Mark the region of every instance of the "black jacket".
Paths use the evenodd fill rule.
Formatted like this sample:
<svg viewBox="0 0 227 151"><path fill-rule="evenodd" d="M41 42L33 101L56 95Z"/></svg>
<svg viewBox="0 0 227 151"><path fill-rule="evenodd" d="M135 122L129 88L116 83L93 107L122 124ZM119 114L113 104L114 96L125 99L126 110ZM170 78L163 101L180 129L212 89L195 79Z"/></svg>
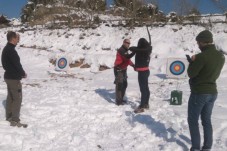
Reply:
<svg viewBox="0 0 227 151"><path fill-rule="evenodd" d="M131 50L131 51L136 53L135 58L135 68L140 68L149 67L150 59L150 55L152 51L152 46L150 46L149 42L145 39L144 38L140 38L138 42L138 43L137 47L130 47L129 50Z"/></svg>
<svg viewBox="0 0 227 151"><path fill-rule="evenodd" d="M7 44L4 48L2 52L2 56L1 61L2 61L2 65L5 71L4 78L6 79L21 80L24 75L25 77L25 71L24 71L20 62L20 58L16 50L15 49L15 45L11 44L12 43L7 43Z"/></svg>

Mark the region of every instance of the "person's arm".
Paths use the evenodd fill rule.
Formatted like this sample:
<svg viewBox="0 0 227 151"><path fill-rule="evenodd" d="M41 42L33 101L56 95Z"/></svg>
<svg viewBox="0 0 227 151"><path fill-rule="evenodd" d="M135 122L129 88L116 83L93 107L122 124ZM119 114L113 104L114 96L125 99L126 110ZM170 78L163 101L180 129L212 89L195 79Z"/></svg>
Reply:
<svg viewBox="0 0 227 151"><path fill-rule="evenodd" d="M123 61L122 56L118 53L120 52L118 52L114 63L114 67L117 68L119 68L117 67L123 63Z"/></svg>
<svg viewBox="0 0 227 151"><path fill-rule="evenodd" d="M140 48L133 46L129 48L129 50L136 53L143 52L151 52L152 50L152 46L150 46L146 48Z"/></svg>
<svg viewBox="0 0 227 151"><path fill-rule="evenodd" d="M134 68L135 67L134 63L130 60L129 61L129 65L133 67Z"/></svg>
<svg viewBox="0 0 227 151"><path fill-rule="evenodd" d="M133 57L135 54L135 52L131 52L133 53L129 54L127 58L129 59Z"/></svg>
<svg viewBox="0 0 227 151"><path fill-rule="evenodd" d="M197 76L203 67L204 66L204 62L201 56L196 56L196 60L194 57L193 63L190 63L187 71L188 72L188 76L191 78L193 78Z"/></svg>
<svg viewBox="0 0 227 151"><path fill-rule="evenodd" d="M135 54L135 52L129 53L128 52L130 51L126 51L121 49L118 51L120 55L128 59L132 58Z"/></svg>
<svg viewBox="0 0 227 151"><path fill-rule="evenodd" d="M19 56L16 51L11 51L10 58L10 59L16 70L20 73L21 77L26 77L26 74L24 70L23 69L22 65L21 65Z"/></svg>

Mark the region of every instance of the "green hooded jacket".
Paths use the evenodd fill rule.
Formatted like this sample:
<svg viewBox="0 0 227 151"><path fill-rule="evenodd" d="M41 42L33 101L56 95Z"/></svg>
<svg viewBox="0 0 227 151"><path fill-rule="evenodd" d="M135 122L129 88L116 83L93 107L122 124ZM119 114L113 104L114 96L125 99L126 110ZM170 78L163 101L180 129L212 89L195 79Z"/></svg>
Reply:
<svg viewBox="0 0 227 151"><path fill-rule="evenodd" d="M191 63L190 63L187 71L190 79L189 82L191 90L192 93L205 94L217 94L217 88L216 81L218 78L225 62L225 58L222 52L216 50L215 46L213 45L208 45L204 47L202 52L196 55L196 56L195 60Z"/></svg>

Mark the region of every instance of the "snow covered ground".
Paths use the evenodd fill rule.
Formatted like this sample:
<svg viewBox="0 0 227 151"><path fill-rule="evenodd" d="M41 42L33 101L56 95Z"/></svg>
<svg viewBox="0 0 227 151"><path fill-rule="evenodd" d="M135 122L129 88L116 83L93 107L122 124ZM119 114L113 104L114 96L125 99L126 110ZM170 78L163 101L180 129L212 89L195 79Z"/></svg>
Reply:
<svg viewBox="0 0 227 151"><path fill-rule="evenodd" d="M143 37L148 38L146 28L142 27L131 30L125 28L117 27L113 28L103 25L99 28L86 30L80 29L67 29L49 30L38 28L34 30L21 33L21 40L16 48L21 58L22 64L29 77L22 80L23 86L23 101L21 111L21 121L29 124L28 129L11 127L5 120L5 101L7 93L3 77L4 71L0 65L0 151L99 151L103 150L108 151L187 151L190 147L190 140L189 131L187 123L187 104L190 92L187 79L165 79L167 58L185 58L185 54L193 55L199 52L195 39L196 35L206 28L197 26L180 26L174 25L170 26L149 28L152 38L153 52L151 56L149 85L151 93L150 102L150 109L142 114L134 114L133 110L139 105L140 95L137 79L137 74L133 69L129 67L128 74L128 87L126 95L129 104L122 106L116 106L115 101L113 69L102 71L97 70L101 64L111 68L115 59L116 49L120 47L124 38L131 38L132 45L136 45L139 38ZM217 82L218 84L219 95L214 108L212 118L214 130L214 140L213 151L227 151L227 104L226 100L227 96L227 70L226 62L221 75ZM55 71L55 66L49 63L49 59L54 59L62 55L66 55L74 62L80 59L84 59L92 68L70 68L68 73L60 73ZM227 24L215 24L211 30L214 35L214 40L220 50L227 52ZM179 90L183 91L183 104L179 106L175 106L169 105L170 93L178 87ZM21 27L11 28L0 30L0 54L6 43L6 31L11 30L18 31Z"/></svg>

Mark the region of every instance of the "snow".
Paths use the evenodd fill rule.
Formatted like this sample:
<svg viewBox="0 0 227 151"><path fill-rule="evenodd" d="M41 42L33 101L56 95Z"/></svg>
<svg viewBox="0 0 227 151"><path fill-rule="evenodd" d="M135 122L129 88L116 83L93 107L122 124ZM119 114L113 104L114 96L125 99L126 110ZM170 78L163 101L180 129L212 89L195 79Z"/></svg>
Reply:
<svg viewBox="0 0 227 151"><path fill-rule="evenodd" d="M13 26L17 26L21 25L21 21L19 19L13 18L11 19L10 20L10 24Z"/></svg>
<svg viewBox="0 0 227 151"><path fill-rule="evenodd" d="M144 113L136 114L132 111L139 105L140 97L140 93L137 78L137 74L133 69L129 67L128 72L128 86L126 94L126 98L129 103L123 106L115 106L115 99L113 70L109 69L104 71L99 71L99 66L102 65L112 68L116 53L116 49L120 47L124 38L130 38L132 45L137 45L138 39L142 37L148 38L145 27L137 27L134 29L130 29L119 27L108 27L104 24L96 29L62 29L50 30L37 28L20 33L21 37L21 41L16 48L21 58L22 64L29 77L22 80L23 86L23 101L21 111L21 121L29 124L28 129L11 127L5 120L5 101L7 93L3 75L4 71L0 65L0 100L2 105L0 109L0 150L5 151L97 151L101 150L110 151L185 151L190 149L190 137L187 122L187 104L190 92L188 84L188 79L165 79L167 58L185 58L185 54L193 55L200 52L195 41L195 36L201 31L205 29L204 27L189 25L185 26L177 25L170 25L162 27L149 27L151 35L153 49L150 65L151 74L149 78L149 85L151 93L150 100L150 109ZM215 104L212 117L214 134L214 138L213 147L214 151L223 151L227 150L227 105L226 101L227 95L227 69L225 64L221 76L217 81L219 94ZM91 68L70 68L68 72L57 72L49 60L58 58L60 56L67 56L73 62L83 59L85 63L91 65ZM227 24L214 24L211 30L214 35L214 40L219 50L227 52L227 47L226 43L227 39ZM183 104L179 106L175 106L169 105L170 93L176 89L183 91ZM19 31L21 27L8 27L0 30L0 54L6 43L6 32L9 30Z"/></svg>

